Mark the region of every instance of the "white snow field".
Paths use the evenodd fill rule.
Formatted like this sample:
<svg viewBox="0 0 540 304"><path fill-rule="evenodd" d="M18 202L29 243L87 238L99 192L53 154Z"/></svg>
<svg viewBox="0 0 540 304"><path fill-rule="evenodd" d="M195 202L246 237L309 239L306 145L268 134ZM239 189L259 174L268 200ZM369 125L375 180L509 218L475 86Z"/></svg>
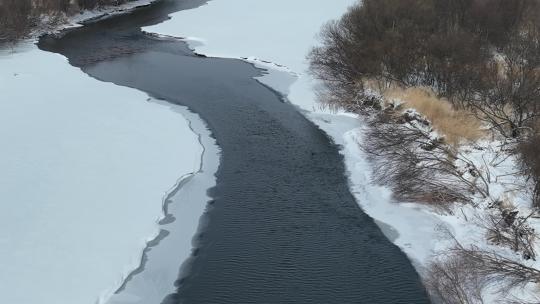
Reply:
<svg viewBox="0 0 540 304"><path fill-rule="evenodd" d="M268 74L258 80L285 94L290 102L296 105L337 143L342 145L349 176L352 191L361 207L379 223L384 232L405 252L420 271L440 241L439 232L433 229L439 225L446 225L439 218L411 204L395 204L388 189L372 185L370 181L370 167L358 146L358 140L362 124L356 115L345 113L333 113L318 106L315 91L317 83L307 72L308 64L306 57L312 47L316 45L320 27L330 20L339 18L356 0L315 1L311 0L297 0L293 1L281 0L212 0L205 5L196 9L177 12L171 15L171 19L160 24L144 28L145 31L168 36L183 37L196 52L210 56L242 58L257 65L268 69Z"/></svg>
<svg viewBox="0 0 540 304"><path fill-rule="evenodd" d="M199 170L203 148L184 117L172 106L155 102L143 93L93 79L70 65L63 56L39 51L34 45L22 50L0 53L0 138L1 142L0 161L0 303L33 304L85 304L104 303L121 284L129 273L140 265L142 252L147 242L154 239L159 231L158 221L163 217L163 200L181 179Z"/></svg>
<svg viewBox="0 0 540 304"><path fill-rule="evenodd" d="M206 202L211 200L206 191L216 185L216 179L215 174L218 168L220 159L220 150L207 127L197 114L192 113L185 109L180 112L190 121L191 128L200 136L200 141L204 149L201 159L201 165L198 172L183 180L181 188L169 198L168 213L175 217L175 221L163 223L161 227L170 233L167 237L161 240L157 246L151 248L146 254L148 259L144 266L144 271L135 275L128 280L124 288L118 293L112 296L106 304L143 304L162 303L164 296L174 293L176 289L174 283L178 278L181 265L188 260L192 253L192 241L200 226L204 227L205 223L201 216L207 208Z"/></svg>

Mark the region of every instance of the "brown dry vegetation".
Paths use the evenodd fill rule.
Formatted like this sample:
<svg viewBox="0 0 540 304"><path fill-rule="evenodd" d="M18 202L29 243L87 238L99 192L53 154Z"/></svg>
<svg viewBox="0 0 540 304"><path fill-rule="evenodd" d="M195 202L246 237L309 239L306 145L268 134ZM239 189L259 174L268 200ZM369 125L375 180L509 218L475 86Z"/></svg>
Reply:
<svg viewBox="0 0 540 304"><path fill-rule="evenodd" d="M464 110L456 110L454 106L446 99L437 97L433 91L428 88L411 87L406 89L400 88L392 88L386 91L384 95L387 100L399 100L403 102L403 108L413 108L423 115L432 123L435 130L439 133L444 136L446 142L457 147L460 143L476 141L481 138L484 134L482 130L482 122L475 117L470 111Z"/></svg>

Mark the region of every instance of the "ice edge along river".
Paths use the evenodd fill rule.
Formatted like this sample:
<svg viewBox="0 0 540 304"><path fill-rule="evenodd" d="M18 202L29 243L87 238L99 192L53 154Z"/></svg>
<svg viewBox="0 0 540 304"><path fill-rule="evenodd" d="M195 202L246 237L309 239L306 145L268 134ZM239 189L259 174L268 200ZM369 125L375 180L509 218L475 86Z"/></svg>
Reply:
<svg viewBox="0 0 540 304"><path fill-rule="evenodd" d="M205 226L204 220L201 216L207 208L207 203L212 199L207 195L208 190L216 185L215 175L218 169L220 160L220 150L205 123L194 113L183 107L178 107L179 111L188 121L193 132L199 136L199 142L204 149L201 155L201 161L199 170L182 181L180 185L169 196L166 202L169 216L175 218L167 218L161 222L161 230L166 232L166 237L147 248L141 269L145 273L141 275L136 271L130 275L124 283L121 289L104 302L108 304L135 303L161 303L164 296L175 292L176 288L174 284L178 278L180 268L190 257L192 253L192 240L196 235L197 231Z"/></svg>
<svg viewBox="0 0 540 304"><path fill-rule="evenodd" d="M331 137L334 142L342 147L340 152L344 155L351 190L362 209L376 221L387 237L404 251L421 274L436 248L444 248L453 241L438 231L435 227L450 227L447 223L412 203L395 203L388 188L371 184L371 167L360 147L364 126L358 116L350 113L334 112L317 105L316 87L320 85L308 72L308 63L306 57L312 47L318 44L318 32L325 23L339 18L356 0L317 1L303 0L290 1L282 0L264 0L260 1L242 0L213 0L196 9L180 11L172 14L170 19L159 24L143 28L145 32L171 37L177 37L186 41L195 52L211 57L232 58L240 58L268 71L266 75L257 80L283 94L289 102L297 106L302 113Z"/></svg>
<svg viewBox="0 0 540 304"><path fill-rule="evenodd" d="M69 64L63 56L38 50L35 45L21 45L15 49L0 53L0 88L2 95L0 106L0 136L2 140L0 188L0 221L4 227L0 234L0 303L105 303L135 269L141 268L142 253L163 234L163 224L171 220L163 214L170 206L170 195L201 171L204 150L218 154L209 141L203 148L205 126L199 118L182 107L157 101L138 91L95 80ZM191 240L208 200L198 199L175 219L182 224L185 248L176 248L177 252L185 252L185 260L191 251Z"/></svg>

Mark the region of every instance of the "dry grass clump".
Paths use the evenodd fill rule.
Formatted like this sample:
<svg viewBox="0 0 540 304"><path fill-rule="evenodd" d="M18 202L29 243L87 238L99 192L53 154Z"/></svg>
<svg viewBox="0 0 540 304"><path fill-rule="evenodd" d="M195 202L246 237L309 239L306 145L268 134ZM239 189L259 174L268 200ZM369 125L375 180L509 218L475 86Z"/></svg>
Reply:
<svg viewBox="0 0 540 304"><path fill-rule="evenodd" d="M446 142L452 145L456 146L464 142L469 142L477 140L484 135L481 126L481 121L477 119L474 115L464 110L456 110L448 100L438 97L428 88L413 87L405 89L395 87L388 90L384 94L387 100L401 100L404 104L404 108L412 108L425 116L432 123L435 130L445 137Z"/></svg>

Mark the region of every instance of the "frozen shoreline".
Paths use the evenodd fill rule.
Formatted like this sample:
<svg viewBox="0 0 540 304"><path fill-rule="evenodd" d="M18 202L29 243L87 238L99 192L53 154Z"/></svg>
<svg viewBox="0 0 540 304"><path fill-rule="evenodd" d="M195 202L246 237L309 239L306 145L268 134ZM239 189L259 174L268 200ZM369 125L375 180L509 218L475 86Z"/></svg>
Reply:
<svg viewBox="0 0 540 304"><path fill-rule="evenodd" d="M166 217L159 222L160 234L144 249L141 265L129 274L115 294L102 303L112 304L131 303L161 303L163 296L174 293L175 289L173 284L178 278L179 268L174 267L182 265L191 257L193 247L192 240L197 234L199 229L204 225L202 216L207 207L207 202L211 200L206 191L216 185L215 174L219 166L220 156L220 150L212 137L206 125L198 115L181 106L174 106L176 112L180 114L188 121L191 131L198 136L198 141L203 150L201 154L200 166L197 171L184 176L173 190L165 197L164 206Z"/></svg>
<svg viewBox="0 0 540 304"><path fill-rule="evenodd" d="M25 45L14 52L3 52L0 57L0 75L3 101L0 105L2 129L0 138L6 141L0 161L3 171L0 180L4 186L0 195L5 204L1 207L0 218L7 228L0 235L0 257L5 262L0 265L0 292L5 303L96 303L104 303L134 270L141 266L142 251L158 237L169 193L178 191L179 177L199 171L203 148L178 106L154 102L144 93L95 80L69 64L63 56L38 50L36 46ZM33 280L44 276L48 278L28 287Z"/></svg>

